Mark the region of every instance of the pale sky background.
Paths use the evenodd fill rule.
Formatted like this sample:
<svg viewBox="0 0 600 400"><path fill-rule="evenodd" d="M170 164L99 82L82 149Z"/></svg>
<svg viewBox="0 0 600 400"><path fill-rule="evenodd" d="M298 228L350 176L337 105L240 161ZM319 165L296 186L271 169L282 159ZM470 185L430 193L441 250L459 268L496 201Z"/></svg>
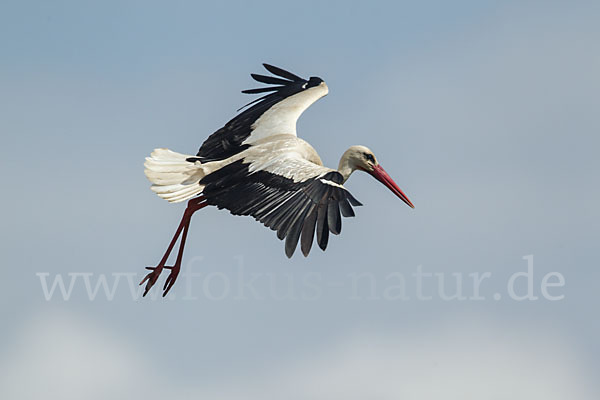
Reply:
<svg viewBox="0 0 600 400"><path fill-rule="evenodd" d="M53 2L3 1L0 6L0 131L2 135L2 271L0 350L0 398L63 399L385 399L600 399L600 329L598 287L600 100L600 3L595 1L317 2ZM352 144L367 144L417 207L412 211L368 175L355 174L346 185L363 204L352 221L345 218L341 237L332 237L327 251L288 260L274 233L253 221L210 208L195 215L183 261L201 276L191 279L195 300L185 300L188 282L180 278L173 291L175 299L133 299L124 276L110 301L102 292L91 302L80 275L68 301L57 292L46 301L38 273L49 273L48 283L60 273L68 285L70 273L90 273L93 287L100 274L133 274L139 282L144 267L158 263L184 208L155 197L143 173L143 159L157 146L194 154L204 139L233 116L236 109L253 98L239 92L255 86L248 73L262 71L261 62L270 62L302 76L321 76L331 91L300 118L298 132L316 148L327 165L335 167L342 152ZM472 296L470 273L491 273L480 290L486 300L442 301L431 281L424 289L434 299L419 302L411 275L418 270L444 274L451 294L452 273L463 275L465 295ZM534 301L509 299L506 284L512 274L527 271L526 255L534 255ZM236 299L237 281L258 273L261 298ZM549 272L561 273L566 283L549 291L565 298L554 302L541 297L541 279ZM393 273L405 275L408 300L384 298ZM375 300L364 284L354 299L349 275L366 272L376 281ZM268 278L275 289L286 292L289 279L307 298L281 299L270 295ZM223 279L231 285L229 294L219 301L210 296L224 290ZM303 279L317 276L317 287L305 286ZM522 294L527 286L520 280L516 288Z"/></svg>

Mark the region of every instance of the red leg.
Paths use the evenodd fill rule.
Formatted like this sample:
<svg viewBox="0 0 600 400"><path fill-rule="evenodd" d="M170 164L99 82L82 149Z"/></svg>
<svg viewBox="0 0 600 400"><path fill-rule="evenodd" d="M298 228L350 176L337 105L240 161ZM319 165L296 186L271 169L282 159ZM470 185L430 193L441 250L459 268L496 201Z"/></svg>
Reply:
<svg viewBox="0 0 600 400"><path fill-rule="evenodd" d="M199 197L188 201L188 205L183 215L180 223L165 253L159 263L156 267L147 267L151 272L146 275L139 285L147 282L143 296L145 296L155 283L164 269L172 269L165 285L163 295L164 297L173 285L176 279L180 269L184 248L190 221L193 214L200 209L208 205L203 197ZM171 267L165 265L170 254L173 249L175 244L183 232L182 240L179 247L177 259L175 265Z"/></svg>

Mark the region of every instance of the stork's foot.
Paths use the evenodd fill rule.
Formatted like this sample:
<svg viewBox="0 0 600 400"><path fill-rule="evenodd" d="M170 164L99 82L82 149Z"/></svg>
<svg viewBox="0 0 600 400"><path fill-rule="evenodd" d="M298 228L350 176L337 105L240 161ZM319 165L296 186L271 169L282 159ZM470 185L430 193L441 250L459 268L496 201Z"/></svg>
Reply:
<svg viewBox="0 0 600 400"><path fill-rule="evenodd" d="M163 297L165 297L173 286L177 278L180 271L180 263L177 263L173 266L167 266L163 267L166 269L170 269L171 271L165 282L164 286L163 287Z"/></svg>
<svg viewBox="0 0 600 400"><path fill-rule="evenodd" d="M177 263L173 266L164 266L160 265L155 267L146 267L146 269L152 271L146 275L140 283L140 285L146 284L143 296L145 296L154 285L165 268L171 271L164 284L163 289L163 297L165 297L173 286L179 274L180 270L180 263Z"/></svg>
<svg viewBox="0 0 600 400"><path fill-rule="evenodd" d="M168 268L162 265L158 265L160 266L152 267L146 267L146 269L152 271L146 275L140 283L139 285L143 285L147 281L146 286L143 295L144 297L154 285L158 279L158 278L162 272L163 268Z"/></svg>

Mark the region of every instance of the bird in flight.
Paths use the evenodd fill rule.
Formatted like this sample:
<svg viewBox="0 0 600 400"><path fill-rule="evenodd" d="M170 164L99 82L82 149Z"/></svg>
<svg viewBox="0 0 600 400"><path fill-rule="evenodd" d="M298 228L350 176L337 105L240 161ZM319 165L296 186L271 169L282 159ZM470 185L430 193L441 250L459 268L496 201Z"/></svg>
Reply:
<svg viewBox="0 0 600 400"><path fill-rule="evenodd" d="M248 94L267 93L240 109L240 113L207 138L195 156L182 154L163 148L155 149L145 161L145 174L152 184L151 189L160 197L174 203L188 201L179 225L163 257L156 267L146 267L150 271L139 284L146 283L144 297L165 269L171 270L163 286L163 297L167 294L174 284L179 273L191 218L195 212L210 205L229 210L232 215L249 215L276 232L280 240L285 239L285 252L288 258L292 256L299 242L304 257L309 254L316 233L317 244L322 250L326 249L330 232L336 235L341 232L341 216L351 217L355 215L352 207L362 205L343 185L355 170L367 172L387 187L411 208L413 204L381 166L372 151L364 146L352 146L343 153L337 170L325 167L315 149L307 142L297 137L296 123L301 114L312 104L328 93L328 87L321 78L311 77L307 80L273 65L262 64L273 76L251 74L253 79L269 86L241 91ZM181 236L176 262L171 266L165 265L169 256Z"/></svg>

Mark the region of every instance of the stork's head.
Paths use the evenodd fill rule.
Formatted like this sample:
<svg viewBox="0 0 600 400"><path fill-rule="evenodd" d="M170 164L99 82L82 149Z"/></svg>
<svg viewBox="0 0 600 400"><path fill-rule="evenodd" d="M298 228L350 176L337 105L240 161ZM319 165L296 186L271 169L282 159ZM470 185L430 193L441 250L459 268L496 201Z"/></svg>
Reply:
<svg viewBox="0 0 600 400"><path fill-rule="evenodd" d="M397 196L409 206L415 208L412 203L393 180L381 166L378 162L373 152L365 146L356 145L351 147L343 154L338 168L339 172L343 175L346 180L354 170L360 170L368 173L386 186Z"/></svg>
<svg viewBox="0 0 600 400"><path fill-rule="evenodd" d="M323 79L316 77L312 76L314 77L310 77L308 81L306 83L306 89L317 86L324 83Z"/></svg>

